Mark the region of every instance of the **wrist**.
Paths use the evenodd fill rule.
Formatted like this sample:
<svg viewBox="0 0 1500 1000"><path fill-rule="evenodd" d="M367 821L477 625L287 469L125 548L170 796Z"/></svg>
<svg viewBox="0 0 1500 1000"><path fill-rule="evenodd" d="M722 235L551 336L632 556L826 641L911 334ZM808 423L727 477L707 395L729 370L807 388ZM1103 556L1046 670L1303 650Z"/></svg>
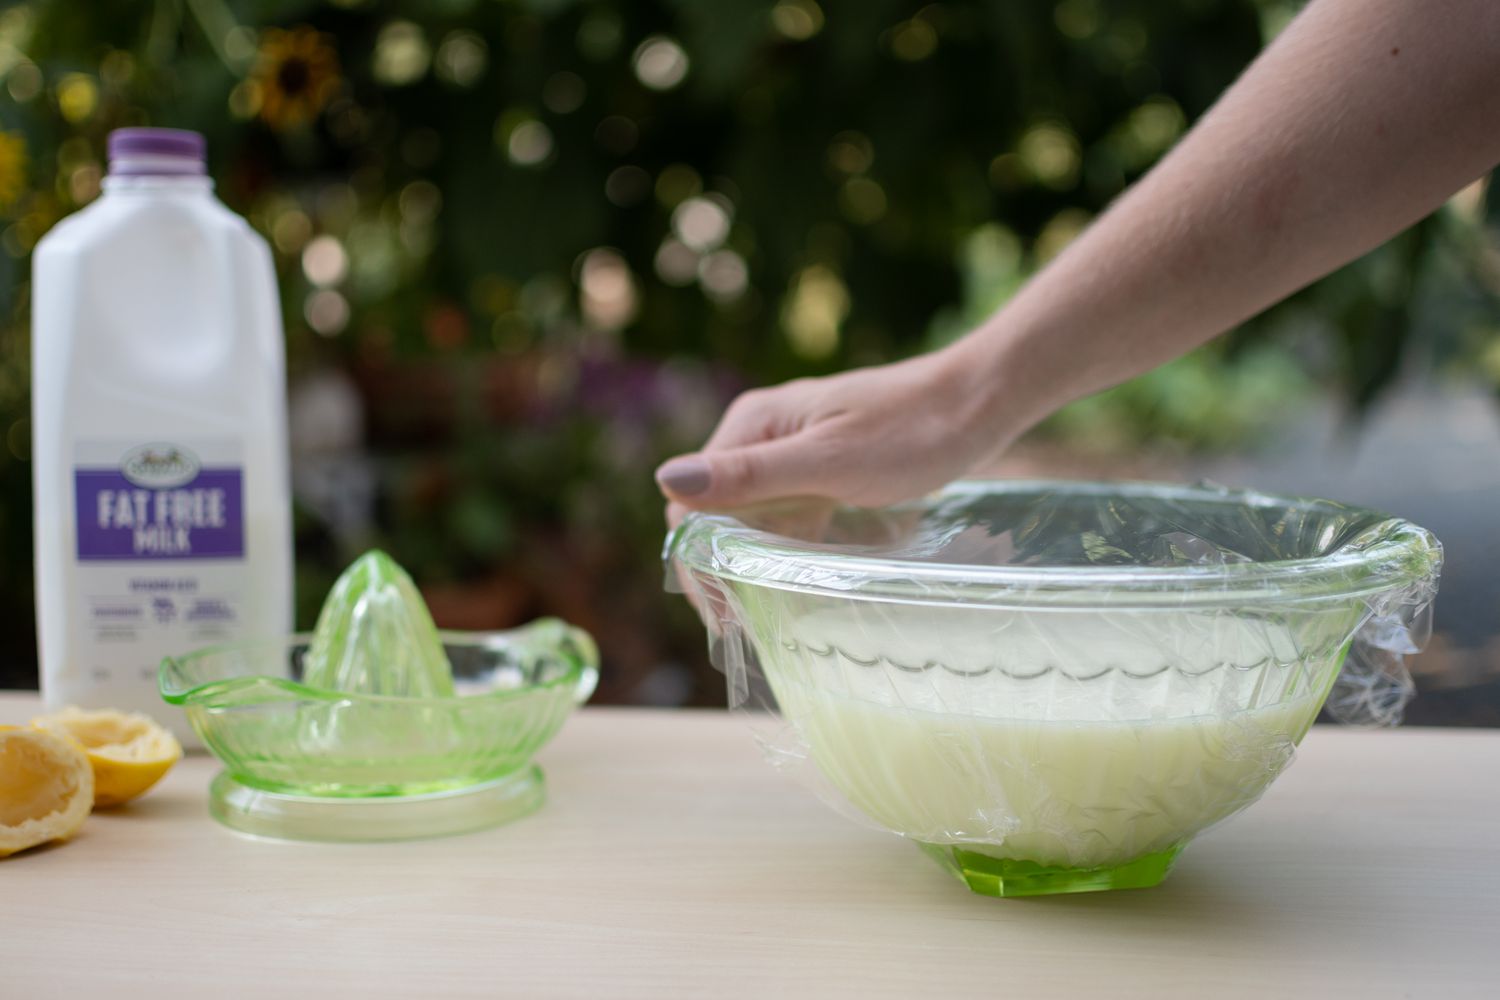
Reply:
<svg viewBox="0 0 1500 1000"><path fill-rule="evenodd" d="M1005 447L1068 400L1057 372L1048 371L1042 353L1036 349L1038 338L1005 321L1002 314L942 350L943 389L954 402L955 414L962 435L973 442L976 455L989 456Z"/></svg>

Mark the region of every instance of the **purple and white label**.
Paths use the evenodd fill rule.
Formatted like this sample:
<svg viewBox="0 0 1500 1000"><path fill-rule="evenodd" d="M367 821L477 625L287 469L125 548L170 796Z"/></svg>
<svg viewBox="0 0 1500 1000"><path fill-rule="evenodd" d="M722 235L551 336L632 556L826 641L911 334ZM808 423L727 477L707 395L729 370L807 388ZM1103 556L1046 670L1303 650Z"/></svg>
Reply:
<svg viewBox="0 0 1500 1000"><path fill-rule="evenodd" d="M200 466L196 457L186 449L169 445L148 445L127 453L116 468L75 468L75 486L78 558L82 561L129 560L236 559L244 556L243 479L241 468Z"/></svg>

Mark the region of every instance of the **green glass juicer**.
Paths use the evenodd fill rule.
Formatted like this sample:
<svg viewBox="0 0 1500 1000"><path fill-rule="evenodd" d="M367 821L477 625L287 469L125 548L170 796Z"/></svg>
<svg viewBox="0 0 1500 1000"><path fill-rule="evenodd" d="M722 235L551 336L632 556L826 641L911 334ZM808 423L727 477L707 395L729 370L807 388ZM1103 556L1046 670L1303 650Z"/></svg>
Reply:
<svg viewBox="0 0 1500 1000"><path fill-rule="evenodd" d="M543 619L513 630L477 633L439 632L411 580L389 557L377 552L361 558L340 578L324 607L314 633L217 646L162 661L159 688L166 702L183 706L195 731L224 767L211 786L210 811L220 822L243 833L286 839L350 841L393 840L456 834L495 826L539 809L545 797L542 773L531 758L558 730L572 709L590 697L597 681L598 653L588 633L555 619Z"/></svg>

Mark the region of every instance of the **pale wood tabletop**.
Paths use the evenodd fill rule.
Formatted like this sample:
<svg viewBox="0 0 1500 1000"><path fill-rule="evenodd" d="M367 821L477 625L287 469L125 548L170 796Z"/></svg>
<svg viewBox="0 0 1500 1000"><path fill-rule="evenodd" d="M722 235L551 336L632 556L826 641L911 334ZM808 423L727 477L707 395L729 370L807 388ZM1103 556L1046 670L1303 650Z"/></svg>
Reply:
<svg viewBox="0 0 1500 1000"><path fill-rule="evenodd" d="M802 997L1500 997L1500 731L1314 729L1292 769L1248 812L1191 844L1166 884L1154 889L1018 900L976 897L900 839L852 825L762 762L742 719L711 712L586 709L540 755L551 799L539 813L497 830L440 840L372 845L335 845L252 840L223 829L207 816L205 795L215 762L192 756L136 805L92 817L75 842L0 860L0 995L7 998L227 996ZM0 723L25 721L38 708L33 696L0 695Z"/></svg>

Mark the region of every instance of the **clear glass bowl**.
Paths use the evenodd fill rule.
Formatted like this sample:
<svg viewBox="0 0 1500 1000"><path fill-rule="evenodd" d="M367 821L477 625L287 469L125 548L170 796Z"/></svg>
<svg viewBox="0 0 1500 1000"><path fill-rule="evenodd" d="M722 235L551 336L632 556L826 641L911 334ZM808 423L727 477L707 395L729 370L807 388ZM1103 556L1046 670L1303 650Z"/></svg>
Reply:
<svg viewBox="0 0 1500 1000"><path fill-rule="evenodd" d="M926 501L878 511L803 506L756 512L752 517L691 514L667 543L676 578L704 617L734 705L776 709L756 718L774 764L803 774L841 811L912 839L979 893L1025 895L1151 885L1161 880L1188 839L1253 802L1285 767L1337 682L1340 709L1365 721L1388 721L1408 693L1399 657L1419 645L1442 556L1430 533L1385 515L1333 503L1197 487L1015 482L959 484Z"/></svg>
<svg viewBox="0 0 1500 1000"><path fill-rule="evenodd" d="M557 620L543 620L515 630L487 633L439 633L453 670L455 697L420 698L357 694L309 687L300 682L309 634L220 646L164 660L158 675L163 699L184 707L192 727L225 768L224 779L216 783L212 807L219 818L251 833L336 839L380 839L448 832L485 825L541 803L540 774L530 763L534 753L554 735L573 708L588 699L597 681L598 652L587 633ZM398 811L410 816L425 812L436 826L398 816ZM456 812L454 802L473 793Z"/></svg>

